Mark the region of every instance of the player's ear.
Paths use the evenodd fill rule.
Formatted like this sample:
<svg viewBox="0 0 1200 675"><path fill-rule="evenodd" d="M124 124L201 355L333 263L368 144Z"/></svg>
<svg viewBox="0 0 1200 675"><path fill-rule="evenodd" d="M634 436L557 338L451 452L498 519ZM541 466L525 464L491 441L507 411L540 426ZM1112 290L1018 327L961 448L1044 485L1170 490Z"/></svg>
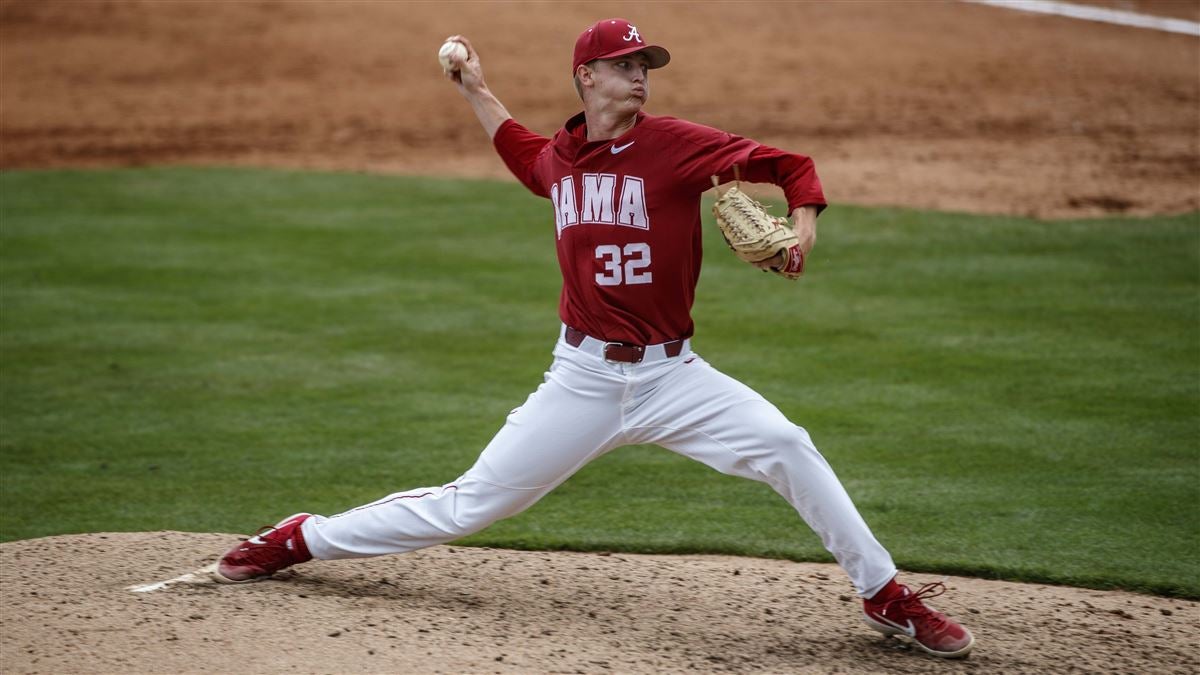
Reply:
<svg viewBox="0 0 1200 675"><path fill-rule="evenodd" d="M594 83L594 79L593 62L581 64L576 68L575 75L575 79L579 81L581 85L592 86Z"/></svg>
<svg viewBox="0 0 1200 675"><path fill-rule="evenodd" d="M586 77L588 87L593 86L594 82L592 75L593 72L591 67L594 62L586 64L581 64L577 66L575 74L573 78L573 83L576 91L580 99L584 101L584 80Z"/></svg>

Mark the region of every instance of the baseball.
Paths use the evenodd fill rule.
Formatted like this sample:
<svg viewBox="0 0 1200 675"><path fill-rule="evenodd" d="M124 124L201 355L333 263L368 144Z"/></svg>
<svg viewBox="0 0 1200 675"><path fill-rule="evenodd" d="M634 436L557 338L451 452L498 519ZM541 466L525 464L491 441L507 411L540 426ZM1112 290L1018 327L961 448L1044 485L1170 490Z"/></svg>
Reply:
<svg viewBox="0 0 1200 675"><path fill-rule="evenodd" d="M468 57L468 53L466 47L460 42L452 40L448 40L440 48L438 54L438 59L444 70L448 72L460 69L455 63L461 63L466 61Z"/></svg>

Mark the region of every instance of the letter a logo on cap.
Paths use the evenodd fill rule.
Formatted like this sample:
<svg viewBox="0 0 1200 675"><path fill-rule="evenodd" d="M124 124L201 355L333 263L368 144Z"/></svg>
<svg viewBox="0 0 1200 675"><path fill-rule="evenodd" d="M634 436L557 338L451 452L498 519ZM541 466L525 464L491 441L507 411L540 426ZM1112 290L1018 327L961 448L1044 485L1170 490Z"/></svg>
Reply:
<svg viewBox="0 0 1200 675"><path fill-rule="evenodd" d="M621 57L635 52L644 54L649 68L661 68L670 62L670 54L663 47L646 43L645 39L636 25L623 18L612 18L601 20L581 33L576 41L572 64L572 72L580 66L598 59L609 59Z"/></svg>

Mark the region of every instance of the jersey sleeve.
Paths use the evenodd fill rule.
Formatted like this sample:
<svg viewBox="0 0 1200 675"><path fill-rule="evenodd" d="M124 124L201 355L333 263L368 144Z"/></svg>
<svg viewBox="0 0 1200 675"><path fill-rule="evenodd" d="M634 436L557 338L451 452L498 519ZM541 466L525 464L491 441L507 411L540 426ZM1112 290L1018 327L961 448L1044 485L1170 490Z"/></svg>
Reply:
<svg viewBox="0 0 1200 675"><path fill-rule="evenodd" d="M678 151L678 168L683 182L690 190L701 192L712 187L711 176L722 175L722 181L732 180L734 164L745 167L752 152L759 146L757 142L712 128L691 124L681 129Z"/></svg>
<svg viewBox="0 0 1200 675"><path fill-rule="evenodd" d="M549 194L538 174L536 160L550 140L535 133L510 118L501 124L493 138L493 143L498 154L515 177L533 193L542 197L549 198Z"/></svg>
<svg viewBox="0 0 1200 675"><path fill-rule="evenodd" d="M816 172L814 163L810 157L786 152L769 146L760 145L749 154L748 163L742 167L742 179L748 182L772 183L781 187L787 200L789 213L800 206L816 205L820 214L827 205L819 178ZM733 179L731 170L728 176L721 175L724 180Z"/></svg>
<svg viewBox="0 0 1200 675"><path fill-rule="evenodd" d="M739 166L741 179L746 182L775 184L782 188L788 201L789 213L800 206L815 205L822 211L827 203L812 159L806 156L791 153L713 128L684 122L679 120L668 120L669 128L680 139L679 169L688 188L699 191L712 187L711 177L717 175L721 184L735 179L734 166Z"/></svg>

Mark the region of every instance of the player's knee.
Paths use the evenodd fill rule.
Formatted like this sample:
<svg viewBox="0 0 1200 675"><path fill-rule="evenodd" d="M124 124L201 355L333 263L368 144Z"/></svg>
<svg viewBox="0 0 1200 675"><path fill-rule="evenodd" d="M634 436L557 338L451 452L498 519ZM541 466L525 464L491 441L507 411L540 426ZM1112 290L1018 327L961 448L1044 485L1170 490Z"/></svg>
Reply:
<svg viewBox="0 0 1200 675"><path fill-rule="evenodd" d="M762 427L759 432L765 447L781 452L801 452L811 446L806 432L801 428L785 420Z"/></svg>
<svg viewBox="0 0 1200 675"><path fill-rule="evenodd" d="M448 524L454 537L462 537L479 532L495 522L520 513L536 502L543 492L503 488L485 483L474 483L464 480L465 488L456 501L452 519Z"/></svg>
<svg viewBox="0 0 1200 675"><path fill-rule="evenodd" d="M499 519L494 516L485 512L476 511L468 514L461 514L451 522L449 534L454 538L464 537L480 531Z"/></svg>
<svg viewBox="0 0 1200 675"><path fill-rule="evenodd" d="M777 408L764 400L745 403L739 410L740 421L744 428L752 430L762 444L768 447L790 447L797 444L811 444L806 431L793 423Z"/></svg>
<svg viewBox="0 0 1200 675"><path fill-rule="evenodd" d="M478 523L455 521L446 533L449 542L475 533L483 529L487 525Z"/></svg>
<svg viewBox="0 0 1200 675"><path fill-rule="evenodd" d="M808 434L803 428L789 423L776 425L763 429L762 440L766 455L758 464L761 470L772 477L782 479L795 472L808 472L826 465L826 461L814 447Z"/></svg>

